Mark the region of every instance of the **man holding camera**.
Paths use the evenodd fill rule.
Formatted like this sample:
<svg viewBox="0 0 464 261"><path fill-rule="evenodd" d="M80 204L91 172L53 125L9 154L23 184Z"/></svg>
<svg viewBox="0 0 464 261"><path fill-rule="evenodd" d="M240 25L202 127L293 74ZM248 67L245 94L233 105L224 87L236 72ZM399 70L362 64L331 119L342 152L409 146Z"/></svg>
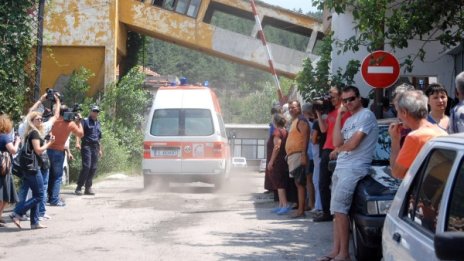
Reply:
<svg viewBox="0 0 464 261"><path fill-rule="evenodd" d="M85 118L82 122L83 127L84 131L84 135L82 139L78 138L76 142L76 148L81 151L82 163L82 169L79 176L76 189L75 194L79 196L82 195L82 187L85 186L84 195L96 195L92 189L92 182L96 172L98 160L98 158L102 156L102 150L100 142L102 135L101 126L98 120L98 115L100 111L99 107L95 105L96 106L92 106L91 111L88 118Z"/></svg>
<svg viewBox="0 0 464 261"><path fill-rule="evenodd" d="M62 180L64 159L65 159L65 144L71 133L73 133L76 137L81 138L84 134L83 128L81 122L81 115L74 111L74 117L63 117L69 114L69 110L66 105L62 105L60 111L60 116L53 126L52 132L55 136L55 142L48 148L47 153L50 159L50 175L48 191L49 197L49 202L51 206L65 206L65 203L59 198Z"/></svg>
<svg viewBox="0 0 464 261"><path fill-rule="evenodd" d="M336 86L330 88L329 93L330 97L330 101L334 109L329 112L325 118L320 110L316 110L319 125L321 132L326 134L326 140L322 150L320 166L319 188L322 206L322 214L313 219L314 222L323 222L332 221L332 216L330 212L331 191L330 187L332 178L332 173L329 169L330 154L335 148L333 141L333 133L339 109L342 103L341 96L341 88ZM344 123L351 114L348 112L343 115L341 122L342 128Z"/></svg>

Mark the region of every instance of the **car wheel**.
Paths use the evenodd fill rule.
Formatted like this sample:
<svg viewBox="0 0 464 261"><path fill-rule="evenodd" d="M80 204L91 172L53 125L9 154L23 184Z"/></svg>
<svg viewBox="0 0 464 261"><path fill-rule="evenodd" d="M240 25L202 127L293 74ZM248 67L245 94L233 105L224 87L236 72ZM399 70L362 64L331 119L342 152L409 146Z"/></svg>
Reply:
<svg viewBox="0 0 464 261"><path fill-rule="evenodd" d="M381 260L382 257L380 248L374 248L366 246L362 237L361 233L354 220L352 220L352 237L354 253L357 261L374 261Z"/></svg>

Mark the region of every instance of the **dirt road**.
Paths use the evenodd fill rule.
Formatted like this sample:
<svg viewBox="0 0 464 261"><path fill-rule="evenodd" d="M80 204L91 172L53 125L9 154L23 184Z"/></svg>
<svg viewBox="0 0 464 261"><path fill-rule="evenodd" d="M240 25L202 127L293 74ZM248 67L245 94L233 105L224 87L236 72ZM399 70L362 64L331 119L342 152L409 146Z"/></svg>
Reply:
<svg viewBox="0 0 464 261"><path fill-rule="evenodd" d="M95 260L300 260L312 260L328 251L331 240L331 223L313 223L310 218L301 220L294 220L270 213L273 203L270 196L262 193L263 175L256 172L233 173L228 183L219 192L204 184L172 185L170 189L143 191L143 177L129 177L121 174L111 176L95 185L96 196L74 196L71 188L63 191L63 196L67 203L66 207L48 207L48 213L52 216L51 220L42 222L49 227L43 230L29 230L29 222L22 222L23 229L19 230L11 223L7 223L7 228L0 228L0 260Z"/></svg>

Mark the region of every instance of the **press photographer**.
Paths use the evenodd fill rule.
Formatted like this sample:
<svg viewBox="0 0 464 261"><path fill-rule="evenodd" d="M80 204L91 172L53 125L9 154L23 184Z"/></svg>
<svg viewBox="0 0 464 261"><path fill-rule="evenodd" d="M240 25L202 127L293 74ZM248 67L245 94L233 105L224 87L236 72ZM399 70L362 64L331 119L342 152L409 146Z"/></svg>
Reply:
<svg viewBox="0 0 464 261"><path fill-rule="evenodd" d="M50 206L65 206L65 203L59 198L63 172L63 167L65 156L65 144L71 133L73 133L76 137L81 138L83 137L84 133L83 127L81 123L82 118L79 112L79 106L74 106L70 109L66 105L62 105L60 111L60 116L53 126L52 132L55 136L55 142L51 145L47 151L50 161L50 175L48 191ZM55 92L52 90L48 90L47 93Z"/></svg>

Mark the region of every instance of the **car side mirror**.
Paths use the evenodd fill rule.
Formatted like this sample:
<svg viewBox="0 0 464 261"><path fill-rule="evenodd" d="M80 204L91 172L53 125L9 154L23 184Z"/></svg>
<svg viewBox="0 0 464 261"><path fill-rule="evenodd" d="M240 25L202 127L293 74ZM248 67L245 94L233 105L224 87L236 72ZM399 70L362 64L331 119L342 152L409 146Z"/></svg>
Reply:
<svg viewBox="0 0 464 261"><path fill-rule="evenodd" d="M439 259L446 260L453 260L464 261L464 232L446 232L444 233L440 233L435 235L434 240L434 246L436 255Z"/></svg>

